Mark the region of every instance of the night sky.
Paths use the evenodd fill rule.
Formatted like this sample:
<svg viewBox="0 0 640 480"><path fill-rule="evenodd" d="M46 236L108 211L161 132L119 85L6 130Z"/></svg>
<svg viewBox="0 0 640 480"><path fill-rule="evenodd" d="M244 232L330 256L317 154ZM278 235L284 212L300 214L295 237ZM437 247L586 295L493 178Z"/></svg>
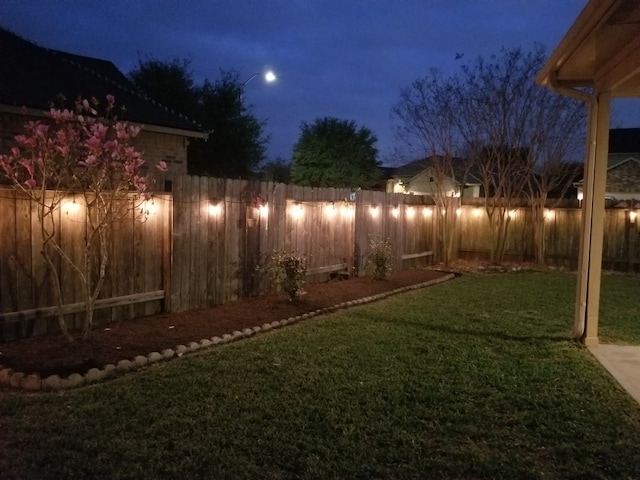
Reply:
<svg viewBox="0 0 640 480"><path fill-rule="evenodd" d="M221 70L237 72L242 82L256 73L272 67L278 77L277 83L267 84L257 77L246 86L245 101L252 105L256 117L267 122L265 132L271 136L268 157L289 159L303 121L312 122L319 117L328 116L355 121L358 125L370 128L378 138L379 159L389 166L401 161L392 154L394 141L390 113L402 89L435 67L452 74L460 65L498 52L502 46L532 48L535 42L545 45L550 54L587 2L583 0L188 0L0 0L0 25L44 47L110 60L126 74L142 59L190 59L195 81L218 79ZM614 126L640 126L638 100L614 106Z"/></svg>

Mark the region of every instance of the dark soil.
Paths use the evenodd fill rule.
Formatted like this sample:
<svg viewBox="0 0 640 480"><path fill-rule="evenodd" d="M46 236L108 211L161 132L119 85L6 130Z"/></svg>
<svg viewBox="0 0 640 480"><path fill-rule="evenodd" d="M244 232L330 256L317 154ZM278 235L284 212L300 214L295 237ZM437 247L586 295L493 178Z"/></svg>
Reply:
<svg viewBox="0 0 640 480"><path fill-rule="evenodd" d="M66 376L72 373L84 373L91 368L100 368L123 359L132 359L136 356L157 352L183 344L229 333L300 315L348 301L432 280L442 276L447 273L430 269L415 269L392 273L386 281L375 281L369 277L352 278L348 280L335 280L307 286L305 294L296 302L289 302L287 295L271 295L244 299L208 309L154 316L128 321L115 322L96 328L87 342L80 339L71 344L60 334L41 336L0 345L0 364L26 374L37 373L42 377L54 374Z"/></svg>

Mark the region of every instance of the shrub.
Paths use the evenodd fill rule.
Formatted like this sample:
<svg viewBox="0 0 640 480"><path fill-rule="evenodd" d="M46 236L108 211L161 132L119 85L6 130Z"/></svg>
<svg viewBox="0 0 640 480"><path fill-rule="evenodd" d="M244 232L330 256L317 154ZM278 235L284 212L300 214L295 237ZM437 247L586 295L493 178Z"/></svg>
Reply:
<svg viewBox="0 0 640 480"><path fill-rule="evenodd" d="M275 250L268 258L261 270L265 272L269 278L277 284L282 290L288 294L290 301L295 301L302 291L306 276L307 268L307 257L290 252Z"/></svg>
<svg viewBox="0 0 640 480"><path fill-rule="evenodd" d="M370 239L367 260L367 267L371 269L373 278L377 280L382 280L387 278L392 269L391 264L392 256L391 245L388 239L387 240L375 239Z"/></svg>

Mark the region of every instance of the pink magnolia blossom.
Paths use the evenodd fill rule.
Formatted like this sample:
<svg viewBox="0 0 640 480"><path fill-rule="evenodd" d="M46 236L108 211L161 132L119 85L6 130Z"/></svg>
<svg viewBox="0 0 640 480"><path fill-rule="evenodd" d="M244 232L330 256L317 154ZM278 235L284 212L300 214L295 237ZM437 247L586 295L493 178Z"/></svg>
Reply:
<svg viewBox="0 0 640 480"><path fill-rule="evenodd" d="M140 172L145 164L142 153L130 145L130 140L140 132L140 128L121 121L114 123L110 120L109 110L115 103L114 95L107 95L107 114L103 118L96 116L94 108L100 104L94 97L90 101L79 99L74 110L50 109L51 123L42 123L33 121L26 124L23 132L15 137L16 145L11 147L9 155L0 155L0 174L23 188L34 188L38 184L57 185L84 190L95 191L116 185L119 190L128 188L145 196L150 195L150 184L145 173ZM155 165L159 171L167 171L167 166L164 161Z"/></svg>
<svg viewBox="0 0 640 480"><path fill-rule="evenodd" d="M55 145L54 148L56 152L60 155L64 157L68 156L70 150L68 145Z"/></svg>
<svg viewBox="0 0 640 480"><path fill-rule="evenodd" d="M93 137L88 138L86 142L86 144L90 151L95 152L99 152L103 146L106 148L106 144L103 144L103 143L100 138L91 136Z"/></svg>
<svg viewBox="0 0 640 480"><path fill-rule="evenodd" d="M33 177L35 172L35 168L33 162L29 160L24 159L18 162L27 172L31 178Z"/></svg>
<svg viewBox="0 0 640 480"><path fill-rule="evenodd" d="M94 155L90 155L83 161L79 161L78 164L85 167L89 168L93 167L97 165L98 161L97 157Z"/></svg>
<svg viewBox="0 0 640 480"><path fill-rule="evenodd" d="M130 125L129 128L129 135L133 138L137 137L141 129L140 127L132 125Z"/></svg>
<svg viewBox="0 0 640 480"><path fill-rule="evenodd" d="M118 141L116 140L106 140L108 141L104 142L104 149L107 150L112 151L117 150L118 146Z"/></svg>
<svg viewBox="0 0 640 480"><path fill-rule="evenodd" d="M160 171L165 172L168 170L167 165L165 161L161 161L156 164L156 168Z"/></svg>
<svg viewBox="0 0 640 480"><path fill-rule="evenodd" d="M0 166L4 172L4 174L8 177L13 177L13 171L11 158L7 155L0 155Z"/></svg>
<svg viewBox="0 0 640 480"><path fill-rule="evenodd" d="M57 121L65 122L68 121L73 120L74 116L73 112L69 110L65 109L66 110L62 110L51 108L50 110L50 114L51 118Z"/></svg>

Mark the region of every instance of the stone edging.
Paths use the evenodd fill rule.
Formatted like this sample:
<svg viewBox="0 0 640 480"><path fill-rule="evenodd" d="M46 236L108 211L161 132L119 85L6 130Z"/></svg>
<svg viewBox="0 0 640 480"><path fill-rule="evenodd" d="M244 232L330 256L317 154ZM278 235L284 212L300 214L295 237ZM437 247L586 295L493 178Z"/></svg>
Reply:
<svg viewBox="0 0 640 480"><path fill-rule="evenodd" d="M28 375L0 365L0 386L8 387L32 392L47 391L55 391L79 387L92 384L154 364L167 361L194 352L233 342L304 320L340 309L373 302L399 293L422 288L447 281L456 276L452 273L436 279L355 300L345 302L298 316L253 327L219 336L215 336L210 339L203 339L198 342L191 342L187 345L179 345L172 349L166 349L161 352L152 352L145 356L139 355L130 360L125 359L113 364L105 365L103 369L91 368L83 375L75 373L63 378L57 375L51 375L43 379L37 374Z"/></svg>

